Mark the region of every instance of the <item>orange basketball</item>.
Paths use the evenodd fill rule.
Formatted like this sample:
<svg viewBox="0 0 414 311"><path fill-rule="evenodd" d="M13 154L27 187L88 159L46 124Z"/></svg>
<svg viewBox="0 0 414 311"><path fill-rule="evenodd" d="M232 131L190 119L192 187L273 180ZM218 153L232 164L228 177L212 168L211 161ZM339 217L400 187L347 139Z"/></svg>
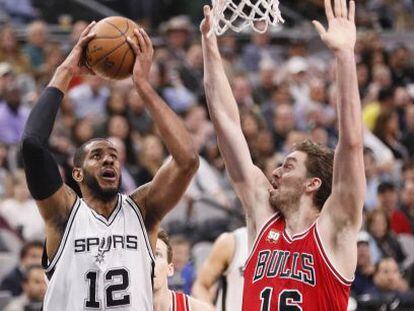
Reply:
<svg viewBox="0 0 414 311"><path fill-rule="evenodd" d="M133 30L138 27L132 20L118 16L113 16L101 20L94 26L92 30L97 35L88 44L86 51L86 62L88 66L95 74L108 79L124 79L132 74L135 57L133 51L127 41L128 36L137 42Z"/></svg>

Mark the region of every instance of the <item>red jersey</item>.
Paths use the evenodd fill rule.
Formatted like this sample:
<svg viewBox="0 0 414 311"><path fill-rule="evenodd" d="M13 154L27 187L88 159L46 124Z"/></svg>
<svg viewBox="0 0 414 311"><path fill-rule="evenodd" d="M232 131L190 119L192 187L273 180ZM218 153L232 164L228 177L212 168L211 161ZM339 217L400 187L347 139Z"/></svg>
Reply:
<svg viewBox="0 0 414 311"><path fill-rule="evenodd" d="M285 222L283 217L276 213L263 227L259 233L250 256L246 263L244 275L243 311L255 311L312 310L325 311L347 310L350 288L352 281L344 278L335 270L326 255L318 233L316 222L308 230L303 233L290 237L285 230Z"/></svg>
<svg viewBox="0 0 414 311"><path fill-rule="evenodd" d="M184 294L185 293L171 291L171 300L172 298L171 305L171 311L190 311L190 304L188 296Z"/></svg>

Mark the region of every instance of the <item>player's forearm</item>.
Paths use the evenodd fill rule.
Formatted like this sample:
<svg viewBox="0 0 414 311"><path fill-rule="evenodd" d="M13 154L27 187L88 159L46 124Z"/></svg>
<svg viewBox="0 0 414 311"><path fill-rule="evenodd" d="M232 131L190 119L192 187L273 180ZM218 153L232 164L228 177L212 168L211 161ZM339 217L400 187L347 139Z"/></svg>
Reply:
<svg viewBox="0 0 414 311"><path fill-rule="evenodd" d="M73 77L73 74L70 68L67 67L62 65L57 68L48 86L50 87L54 87L58 89L63 93L66 93L68 89L70 83Z"/></svg>
<svg viewBox="0 0 414 311"><path fill-rule="evenodd" d="M26 177L29 189L33 197L37 200L42 200L48 198L53 194L62 186L63 182L60 175L57 164L47 147L49 137L52 131L54 123L63 95L61 91L52 87L48 87L42 94L37 103L32 110L26 123L21 143L23 162L26 173Z"/></svg>
<svg viewBox="0 0 414 311"><path fill-rule="evenodd" d="M354 53L351 51L343 52L337 55L337 75L338 97L338 111L339 133L339 146L346 148L355 147L362 148L363 142L363 133L362 120L361 105L358 86L355 59Z"/></svg>
<svg viewBox="0 0 414 311"><path fill-rule="evenodd" d="M191 137L182 121L157 93L148 82L142 82L137 85L137 90L144 101L146 106L150 113L160 133L162 139L176 163L181 167L188 167L190 168L198 166L198 155L193 145Z"/></svg>
<svg viewBox="0 0 414 311"><path fill-rule="evenodd" d="M220 54L218 48L216 36L212 35L210 38L202 37L202 41L204 61L204 85L207 98L210 115L213 121L224 122L219 116L223 115L218 112L225 113L228 119L240 125L240 120L238 107L233 95L230 84L225 72Z"/></svg>

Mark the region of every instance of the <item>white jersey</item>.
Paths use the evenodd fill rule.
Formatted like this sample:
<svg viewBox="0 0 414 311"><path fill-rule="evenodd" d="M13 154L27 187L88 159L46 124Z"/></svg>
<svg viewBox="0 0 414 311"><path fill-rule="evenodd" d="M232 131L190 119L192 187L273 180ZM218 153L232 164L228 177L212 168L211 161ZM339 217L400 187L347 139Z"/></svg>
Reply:
<svg viewBox="0 0 414 311"><path fill-rule="evenodd" d="M72 210L57 252L52 261L45 266L47 276L50 280L44 301L43 311L57 311L100 310L145 311L153 310L152 293L152 277L154 265L154 259L140 210L128 196L119 194L117 206L108 219L100 215L86 205L82 199L77 199Z"/></svg>
<svg viewBox="0 0 414 311"><path fill-rule="evenodd" d="M233 234L235 241L234 253L232 261L227 270L223 274L222 283L222 287L220 291L216 305L216 310L221 311L237 311L242 310L243 288L244 281L243 276L243 269L248 256L248 246L247 229L245 226L234 231Z"/></svg>

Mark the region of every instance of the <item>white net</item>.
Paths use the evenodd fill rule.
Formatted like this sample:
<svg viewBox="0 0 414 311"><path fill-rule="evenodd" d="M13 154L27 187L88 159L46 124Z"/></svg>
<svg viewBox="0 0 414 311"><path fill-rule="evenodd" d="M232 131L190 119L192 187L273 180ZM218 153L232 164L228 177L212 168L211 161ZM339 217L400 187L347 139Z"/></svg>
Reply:
<svg viewBox="0 0 414 311"><path fill-rule="evenodd" d="M276 26L279 22L284 22L279 7L279 0L213 0L213 31L219 36L225 33L229 29L230 29L236 32L240 32L249 25L253 30L260 33L265 33L270 25Z"/></svg>

